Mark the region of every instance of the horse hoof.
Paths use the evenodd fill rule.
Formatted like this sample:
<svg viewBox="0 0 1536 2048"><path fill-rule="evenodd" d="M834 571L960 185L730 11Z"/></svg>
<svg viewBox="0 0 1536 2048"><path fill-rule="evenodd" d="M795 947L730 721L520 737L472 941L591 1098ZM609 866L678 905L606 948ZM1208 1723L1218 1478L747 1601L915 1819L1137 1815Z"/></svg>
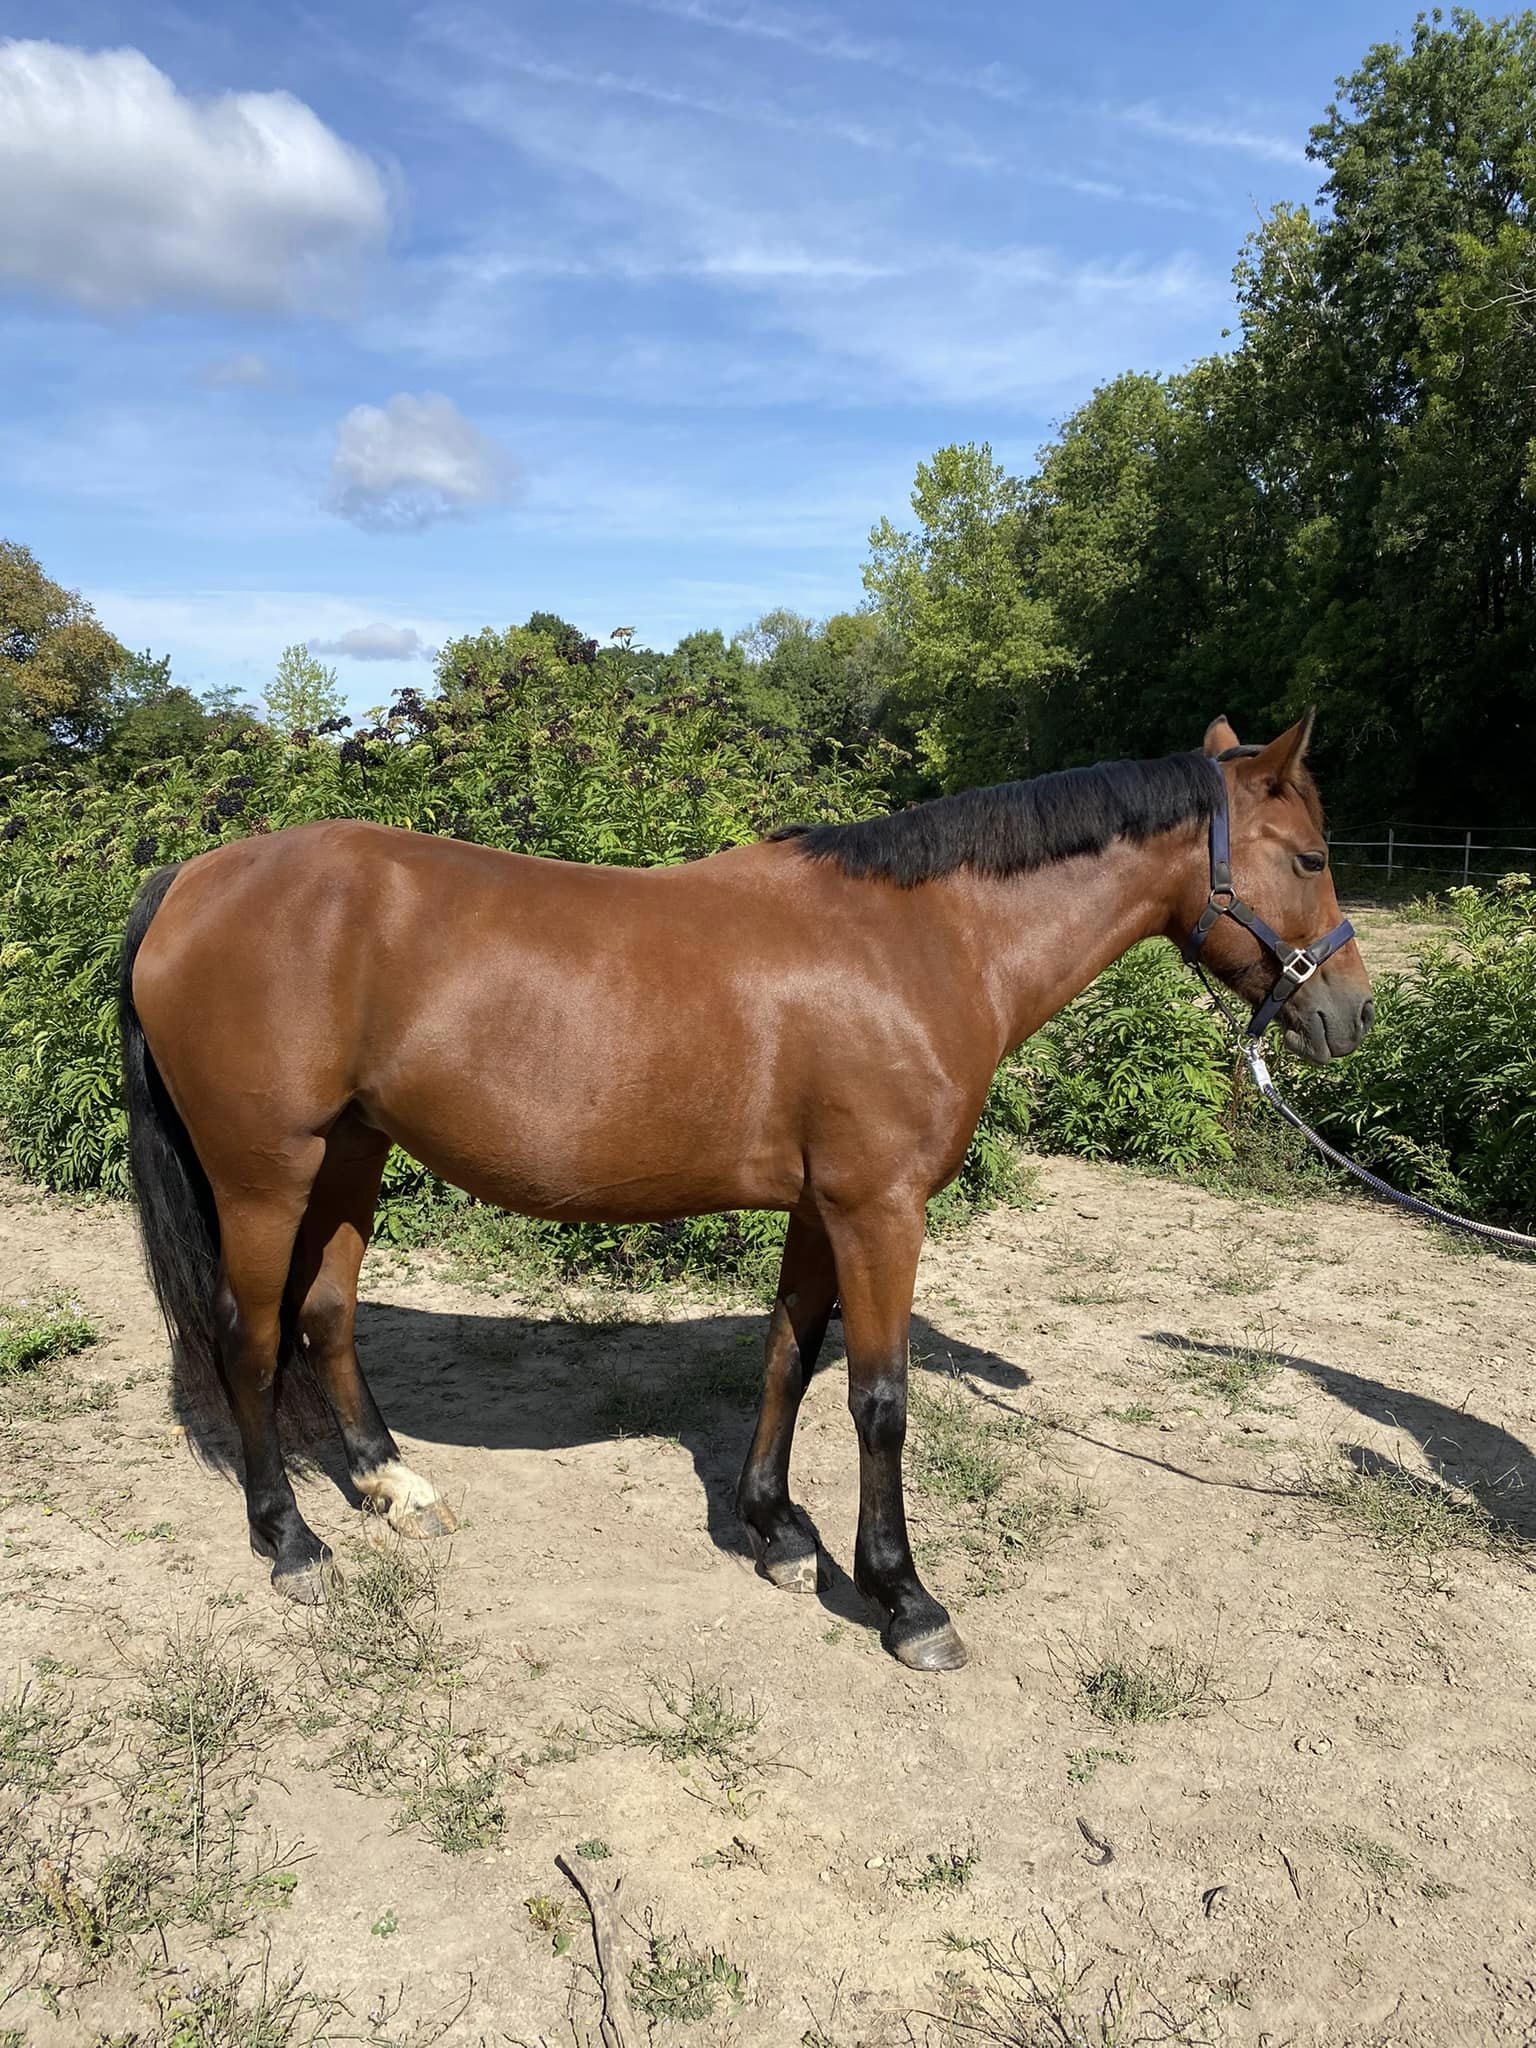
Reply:
<svg viewBox="0 0 1536 2048"><path fill-rule="evenodd" d="M420 1540L427 1540L452 1534L457 1529L457 1519L451 1508L441 1501L434 1501L389 1512L388 1519L390 1526L402 1535Z"/></svg>
<svg viewBox="0 0 1536 2048"><path fill-rule="evenodd" d="M814 1594L827 1589L831 1582L829 1569L818 1549L797 1556L777 1558L765 1556L759 1561L759 1571L773 1586L797 1594Z"/></svg>
<svg viewBox="0 0 1536 2048"><path fill-rule="evenodd" d="M926 1672L956 1670L966 1666L969 1652L952 1624L946 1623L941 1627L904 1640L890 1640L888 1645L895 1657L908 1668Z"/></svg>
<svg viewBox="0 0 1536 2048"><path fill-rule="evenodd" d="M285 1572L274 1571L271 1580L272 1587L277 1594L300 1605L316 1606L324 1604L339 1584L339 1573L328 1555L323 1561Z"/></svg>

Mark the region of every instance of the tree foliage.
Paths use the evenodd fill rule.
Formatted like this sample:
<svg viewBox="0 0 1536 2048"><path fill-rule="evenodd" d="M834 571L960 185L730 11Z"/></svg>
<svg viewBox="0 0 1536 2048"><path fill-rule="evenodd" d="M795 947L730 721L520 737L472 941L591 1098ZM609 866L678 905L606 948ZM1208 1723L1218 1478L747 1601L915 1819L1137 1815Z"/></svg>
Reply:
<svg viewBox="0 0 1536 2048"><path fill-rule="evenodd" d="M1240 328L1233 348L1166 379L1129 373L1096 392L1064 425L1027 481L1008 479L983 448L946 448L918 471L915 534L877 528L866 580L906 645L912 722L933 783L947 787L1112 755L1188 746L1216 711L1263 732L1318 703L1322 770L1335 805L1360 820L1397 815L1530 822L1529 752L1536 715L1536 13L1491 22L1460 10L1419 18L1407 44L1374 47L1313 131L1309 153L1326 176L1316 208L1277 207L1241 252L1236 274Z"/></svg>

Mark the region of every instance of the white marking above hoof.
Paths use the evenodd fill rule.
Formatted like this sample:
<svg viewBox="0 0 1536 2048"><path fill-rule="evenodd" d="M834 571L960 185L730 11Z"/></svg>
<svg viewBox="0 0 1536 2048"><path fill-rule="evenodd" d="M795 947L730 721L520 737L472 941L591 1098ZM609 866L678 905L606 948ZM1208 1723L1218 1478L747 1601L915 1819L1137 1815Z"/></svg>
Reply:
<svg viewBox="0 0 1536 2048"><path fill-rule="evenodd" d="M385 1515L392 1526L403 1533L422 1536L449 1533L456 1525L453 1513L442 1504L433 1485L400 1461L389 1460L356 1477L354 1483L374 1511Z"/></svg>

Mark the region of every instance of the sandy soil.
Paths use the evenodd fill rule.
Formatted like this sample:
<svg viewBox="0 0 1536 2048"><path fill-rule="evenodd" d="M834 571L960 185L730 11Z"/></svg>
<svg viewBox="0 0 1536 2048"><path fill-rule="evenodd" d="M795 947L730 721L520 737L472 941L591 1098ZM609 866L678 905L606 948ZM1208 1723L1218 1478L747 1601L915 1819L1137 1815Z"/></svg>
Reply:
<svg viewBox="0 0 1536 2048"><path fill-rule="evenodd" d="M1199 2041L1420 2047L1536 2043L1536 1582L1535 1268L1456 1254L1396 1215L1344 1203L1258 1206L1075 1162L1047 1162L1036 1207L999 1213L925 1254L914 1344L930 1415L910 1454L930 1472L956 1431L1003 1457L1017 1499L1047 1503L1037 1526L912 1485L920 1557L974 1652L964 1673L923 1679L887 1659L848 1580L857 1475L841 1371L827 1370L806 1400L796 1486L839 1570L826 1594L797 1600L755 1577L729 1507L750 1418L729 1391L761 1339L759 1314L694 1299L551 1303L471 1286L430 1262L369 1261L362 1356L396 1434L463 1516L439 1577L443 1627L474 1649L451 1714L489 1745L505 1822L487 1845L450 1856L400 1819L398 1798L336 1783L301 1622L271 1599L229 1481L196 1465L165 1411L163 1344L125 1213L0 1189L0 1300L69 1291L101 1322L102 1343L73 1369L115 1391L115 1405L0 1433L0 1676L12 1698L55 1658L71 1699L110 1715L170 1639L211 1629L268 1684L248 1819L298 1854L292 1887L222 1946L196 1925L135 1934L104 1960L14 1934L0 1962L0 2040L248 2043L253 2034L154 2032L177 1987L255 1954L346 2005L298 2018L292 2040L567 2042L597 2038L591 1942L553 1858L600 1840L589 1874L623 1873L626 1961L648 1962L647 1933L720 1956L714 2014L690 2025L656 2017L655 2039L756 2044ZM709 1690L761 1724L718 1766L624 1741L625 1730ZM1161 1722L1106 1725L1082 1688L1110 1655L1130 1661L1167 1650L1189 1709ZM352 1571L379 1533L323 1470L302 1481L303 1510ZM692 1399L673 1436L620 1433L679 1380L696 1389L716 1375L725 1397ZM89 1745L65 1769L104 1841L124 1810L95 1785ZM528 1899L559 1907L557 1927L535 1926Z"/></svg>

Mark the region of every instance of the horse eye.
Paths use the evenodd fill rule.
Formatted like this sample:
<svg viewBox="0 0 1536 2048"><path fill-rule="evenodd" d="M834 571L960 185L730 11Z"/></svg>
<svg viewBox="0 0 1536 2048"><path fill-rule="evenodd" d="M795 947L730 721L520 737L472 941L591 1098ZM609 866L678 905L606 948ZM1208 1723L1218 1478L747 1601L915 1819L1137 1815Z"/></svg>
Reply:
<svg viewBox="0 0 1536 2048"><path fill-rule="evenodd" d="M1297 856L1298 864L1302 871L1309 874L1321 874L1327 866L1327 854L1320 852L1308 852Z"/></svg>

